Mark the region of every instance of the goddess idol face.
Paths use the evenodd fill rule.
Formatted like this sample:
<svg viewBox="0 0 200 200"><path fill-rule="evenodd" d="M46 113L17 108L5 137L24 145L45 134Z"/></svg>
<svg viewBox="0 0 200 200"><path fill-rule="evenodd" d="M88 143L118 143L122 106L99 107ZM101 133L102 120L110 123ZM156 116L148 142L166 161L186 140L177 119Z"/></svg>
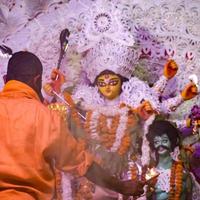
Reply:
<svg viewBox="0 0 200 200"><path fill-rule="evenodd" d="M105 75L100 75L97 80L97 85L100 93L107 99L112 100L119 96L121 91L121 87L122 83L121 79L118 75L114 74L103 74Z"/></svg>

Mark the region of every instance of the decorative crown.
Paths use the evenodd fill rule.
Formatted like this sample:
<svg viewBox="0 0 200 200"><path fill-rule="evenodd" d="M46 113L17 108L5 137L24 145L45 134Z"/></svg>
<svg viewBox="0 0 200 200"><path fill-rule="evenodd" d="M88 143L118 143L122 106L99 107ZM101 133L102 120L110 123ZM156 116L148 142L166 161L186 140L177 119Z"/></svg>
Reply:
<svg viewBox="0 0 200 200"><path fill-rule="evenodd" d="M118 3L121 1L114 1L98 0L96 1L89 1L89 4L81 3L83 1L70 1L69 8L71 8L79 6L79 10L76 12L70 12L67 21L68 27L71 33L70 37L70 41L71 45L75 45L78 52L81 53L86 52L85 56L84 56L82 61L83 71L85 71L89 80L93 83L95 79L102 71L106 70L110 70L127 78L131 76L133 69L134 63L137 56L135 55L136 53L132 47L135 42L131 29L130 20L131 10L128 5Z"/></svg>
<svg viewBox="0 0 200 200"><path fill-rule="evenodd" d="M136 53L132 47L126 46L119 43L117 43L107 38L103 38L99 43L89 50L82 61L83 70L85 71L89 80L90 80L92 84L95 80L95 79L102 71L107 70L113 71L114 73L119 74L127 78L130 78L134 68L134 65L138 57Z"/></svg>

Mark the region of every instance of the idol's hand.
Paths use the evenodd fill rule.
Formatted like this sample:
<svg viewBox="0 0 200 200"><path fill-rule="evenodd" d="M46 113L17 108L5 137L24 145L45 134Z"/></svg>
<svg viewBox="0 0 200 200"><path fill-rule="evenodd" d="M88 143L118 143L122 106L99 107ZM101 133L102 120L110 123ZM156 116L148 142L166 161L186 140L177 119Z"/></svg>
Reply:
<svg viewBox="0 0 200 200"><path fill-rule="evenodd" d="M58 93L60 93L61 89L61 87L64 83L65 82L65 78L64 74L59 71L58 69L53 69L51 73L51 78L52 82L51 84L53 88L54 91Z"/></svg>
<svg viewBox="0 0 200 200"><path fill-rule="evenodd" d="M181 93L181 95L184 101L185 100L189 100L195 97L198 93L198 89L196 85L192 82L189 83L189 84L185 86L185 87Z"/></svg>
<svg viewBox="0 0 200 200"><path fill-rule="evenodd" d="M60 79L60 81L65 82L65 77L63 73L58 69L53 69L51 73L51 80L54 81L58 79Z"/></svg>
<svg viewBox="0 0 200 200"><path fill-rule="evenodd" d="M186 127L191 127L192 123L192 120L189 118L187 118L186 121Z"/></svg>
<svg viewBox="0 0 200 200"><path fill-rule="evenodd" d="M154 109L152 107L150 102L145 100L144 101L143 100L137 110L139 115L145 120L146 120L154 113L155 113Z"/></svg>
<svg viewBox="0 0 200 200"><path fill-rule="evenodd" d="M178 70L178 66L176 62L173 60L168 60L164 67L164 76L168 79L170 79L175 76Z"/></svg>

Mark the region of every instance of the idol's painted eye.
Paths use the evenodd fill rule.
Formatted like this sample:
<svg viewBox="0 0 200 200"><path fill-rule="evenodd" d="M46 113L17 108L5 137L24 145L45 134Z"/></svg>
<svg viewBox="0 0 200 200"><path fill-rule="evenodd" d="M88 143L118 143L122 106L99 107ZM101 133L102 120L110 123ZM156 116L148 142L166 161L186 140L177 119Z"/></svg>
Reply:
<svg viewBox="0 0 200 200"><path fill-rule="evenodd" d="M163 143L168 143L168 141L169 140L165 139L164 138Z"/></svg>
<svg viewBox="0 0 200 200"><path fill-rule="evenodd" d="M110 86L114 86L118 84L119 82L119 80L111 80L109 83Z"/></svg>
<svg viewBox="0 0 200 200"><path fill-rule="evenodd" d="M107 84L106 83L102 81L98 81L97 84L98 87L105 87Z"/></svg>
<svg viewBox="0 0 200 200"><path fill-rule="evenodd" d="M154 141L154 145L156 145L160 143L160 141L156 140Z"/></svg>

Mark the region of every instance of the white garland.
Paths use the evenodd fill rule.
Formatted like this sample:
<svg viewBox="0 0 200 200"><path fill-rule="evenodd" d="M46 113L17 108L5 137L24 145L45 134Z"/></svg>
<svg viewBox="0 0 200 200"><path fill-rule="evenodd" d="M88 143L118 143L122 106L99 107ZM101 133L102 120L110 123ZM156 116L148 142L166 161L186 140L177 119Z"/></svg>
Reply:
<svg viewBox="0 0 200 200"><path fill-rule="evenodd" d="M112 152L116 152L118 149L121 143L122 138L124 137L128 118L127 112L126 115L124 112L124 114L120 116L120 119L118 129L117 127L115 142L114 141L113 145L110 150Z"/></svg>
<svg viewBox="0 0 200 200"><path fill-rule="evenodd" d="M132 169L134 166L134 162L131 160L129 160L128 165L127 178L129 180L133 179L132 178Z"/></svg>
<svg viewBox="0 0 200 200"><path fill-rule="evenodd" d="M149 164L150 158L150 149L149 142L146 137L146 136L148 132L149 127L153 122L155 118L155 114L152 115L145 121L144 126L144 132L142 146L142 156L141 158L142 166L147 165Z"/></svg>
<svg viewBox="0 0 200 200"><path fill-rule="evenodd" d="M98 122L99 116L100 118L100 113L96 111L93 111L92 114L90 122L91 137L92 139L96 139L99 140L99 136L96 130L97 130Z"/></svg>
<svg viewBox="0 0 200 200"><path fill-rule="evenodd" d="M128 119L128 108L125 107L120 109L120 108L113 109L113 107L106 107L98 106L100 107L88 106L91 107L87 109L92 110L93 110L92 115L90 122L91 138L94 139L99 139L99 135L97 131L98 120L100 116L100 114L113 117L119 114L120 114L120 118L118 128L117 128L115 140L112 147L110 148L110 152L116 152L119 148L121 144L121 141L125 134L126 127Z"/></svg>
<svg viewBox="0 0 200 200"><path fill-rule="evenodd" d="M71 180L72 178L70 174L66 173L63 173L62 171L62 191L63 191L62 195L62 199L65 200L73 200L72 195Z"/></svg>

